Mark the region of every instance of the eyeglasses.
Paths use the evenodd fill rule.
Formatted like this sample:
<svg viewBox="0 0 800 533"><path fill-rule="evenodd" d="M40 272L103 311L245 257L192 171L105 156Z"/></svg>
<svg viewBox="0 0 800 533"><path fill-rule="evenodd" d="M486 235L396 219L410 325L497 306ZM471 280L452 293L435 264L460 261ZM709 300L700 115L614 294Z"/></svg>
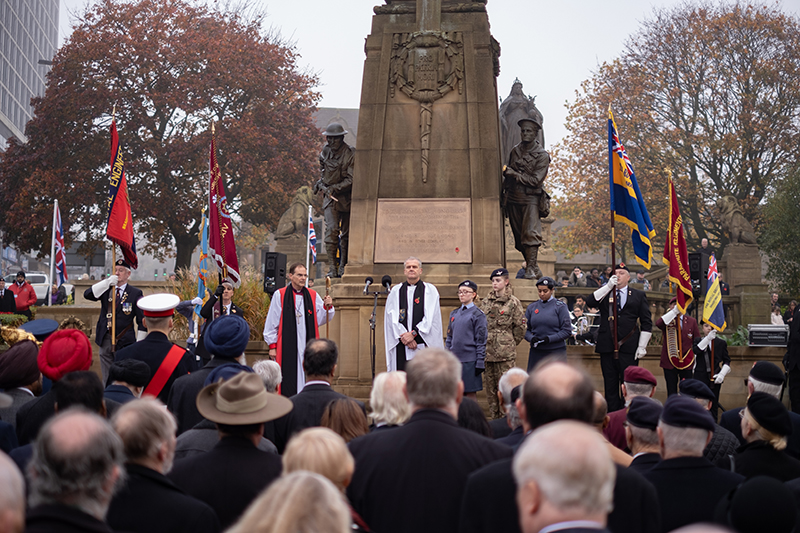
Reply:
<svg viewBox="0 0 800 533"><path fill-rule="evenodd" d="M469 295L474 294L474 291L468 290L459 290L457 294L460 296L461 295Z"/></svg>
<svg viewBox="0 0 800 533"><path fill-rule="evenodd" d="M745 415L745 409L741 409L739 412L739 415L740 419L743 419Z"/></svg>

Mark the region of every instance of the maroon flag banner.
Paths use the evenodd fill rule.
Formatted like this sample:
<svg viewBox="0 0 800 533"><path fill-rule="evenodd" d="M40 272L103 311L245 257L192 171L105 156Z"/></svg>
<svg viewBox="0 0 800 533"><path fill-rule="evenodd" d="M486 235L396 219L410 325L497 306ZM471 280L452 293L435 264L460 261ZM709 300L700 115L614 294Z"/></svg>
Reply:
<svg viewBox="0 0 800 533"><path fill-rule="evenodd" d="M212 132L210 152L209 218L209 234L208 253L215 261L218 266L233 283L237 288L240 284L240 275L232 222L227 206L226 194L220 170L217 163L215 140Z"/></svg>
<svg viewBox="0 0 800 533"><path fill-rule="evenodd" d="M691 281L688 266L688 253L683 229L682 218L680 214L674 183L670 176L669 181L669 192L670 218L667 237L663 254L663 263L669 267L668 274L669 280L677 285L677 306L682 314L686 313L687 308L693 299Z"/></svg>
<svg viewBox="0 0 800 533"><path fill-rule="evenodd" d="M106 236L110 241L119 245L125 259L135 270L138 266L138 259L136 251L131 208L128 197L127 185L122 156L120 151L118 134L115 120L112 120L111 129L111 171L108 202L108 216Z"/></svg>

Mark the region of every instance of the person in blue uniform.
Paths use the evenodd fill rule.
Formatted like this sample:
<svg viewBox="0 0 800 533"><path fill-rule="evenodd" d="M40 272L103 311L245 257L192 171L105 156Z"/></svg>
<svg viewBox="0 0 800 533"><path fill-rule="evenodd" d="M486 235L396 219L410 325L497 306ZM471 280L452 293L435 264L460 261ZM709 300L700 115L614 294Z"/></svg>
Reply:
<svg viewBox="0 0 800 533"><path fill-rule="evenodd" d="M530 349L527 369L529 373L537 363L546 357L555 356L566 362L566 339L572 335L572 328L567 305L554 297L555 281L549 277L542 277L536 284L539 296L539 300L533 302L527 307L526 314L527 330L524 337L530 344Z"/></svg>
<svg viewBox="0 0 800 533"><path fill-rule="evenodd" d="M451 312L447 331L446 348L455 354L462 365L462 380L464 384L464 396L476 399L476 393L483 388L481 375L485 369L485 361L486 345L488 332L486 315L474 304L477 293L477 285L468 279L458 285L458 296L461 304L458 308Z"/></svg>

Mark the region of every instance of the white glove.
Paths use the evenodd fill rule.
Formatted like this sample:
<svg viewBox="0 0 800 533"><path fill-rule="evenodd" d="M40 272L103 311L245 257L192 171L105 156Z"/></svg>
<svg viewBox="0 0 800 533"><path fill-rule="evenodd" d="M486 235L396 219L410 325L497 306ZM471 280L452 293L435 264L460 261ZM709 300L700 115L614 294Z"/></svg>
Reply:
<svg viewBox="0 0 800 533"><path fill-rule="evenodd" d="M714 337L713 338L711 334L715 332L713 331L710 333L701 340L698 344L698 348L704 351L708 348L710 344Z"/></svg>
<svg viewBox="0 0 800 533"><path fill-rule="evenodd" d="M96 299L98 298L110 288L116 286L118 279L117 275L112 275L107 278L98 282L92 286L92 292Z"/></svg>
<svg viewBox="0 0 800 533"><path fill-rule="evenodd" d="M193 298L190 303L193 305L202 305L203 303L203 302L202 298L198 297Z"/></svg>
<svg viewBox="0 0 800 533"><path fill-rule="evenodd" d="M147 331L143 330L138 330L137 333L136 338L137 342L140 341L144 340L148 333Z"/></svg>
<svg viewBox="0 0 800 533"><path fill-rule="evenodd" d="M638 347L635 356L637 360L642 358L646 355L647 351L647 345L652 335L651 332L642 331L640 333Z"/></svg>
<svg viewBox="0 0 800 533"><path fill-rule="evenodd" d="M612 275L609 280L607 284L603 286L598 289L593 293L595 300L600 301L609 293L610 293L617 284L618 283L618 279L616 275Z"/></svg>
<svg viewBox="0 0 800 533"><path fill-rule="evenodd" d="M677 306L670 310L661 317L665 324L670 324L676 317L680 315L680 311Z"/></svg>
<svg viewBox="0 0 800 533"><path fill-rule="evenodd" d="M712 339L712 340L716 338L717 333L716 330L714 330L712 329L707 336L708 338Z"/></svg>
<svg viewBox="0 0 800 533"><path fill-rule="evenodd" d="M725 364L721 367L721 371L712 378L715 384L722 384L725 378L731 369L729 365Z"/></svg>

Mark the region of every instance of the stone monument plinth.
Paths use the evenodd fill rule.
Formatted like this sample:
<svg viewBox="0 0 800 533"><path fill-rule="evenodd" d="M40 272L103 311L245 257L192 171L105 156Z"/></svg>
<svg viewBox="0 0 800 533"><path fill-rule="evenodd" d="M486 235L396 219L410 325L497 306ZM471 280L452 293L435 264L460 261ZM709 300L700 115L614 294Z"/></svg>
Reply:
<svg viewBox="0 0 800 533"><path fill-rule="evenodd" d="M761 258L758 246L753 244L736 243L726 245L720 264L725 280L730 286L732 294L740 296L740 315L737 322L742 325L769 323L770 307L768 292L768 286L761 281Z"/></svg>

